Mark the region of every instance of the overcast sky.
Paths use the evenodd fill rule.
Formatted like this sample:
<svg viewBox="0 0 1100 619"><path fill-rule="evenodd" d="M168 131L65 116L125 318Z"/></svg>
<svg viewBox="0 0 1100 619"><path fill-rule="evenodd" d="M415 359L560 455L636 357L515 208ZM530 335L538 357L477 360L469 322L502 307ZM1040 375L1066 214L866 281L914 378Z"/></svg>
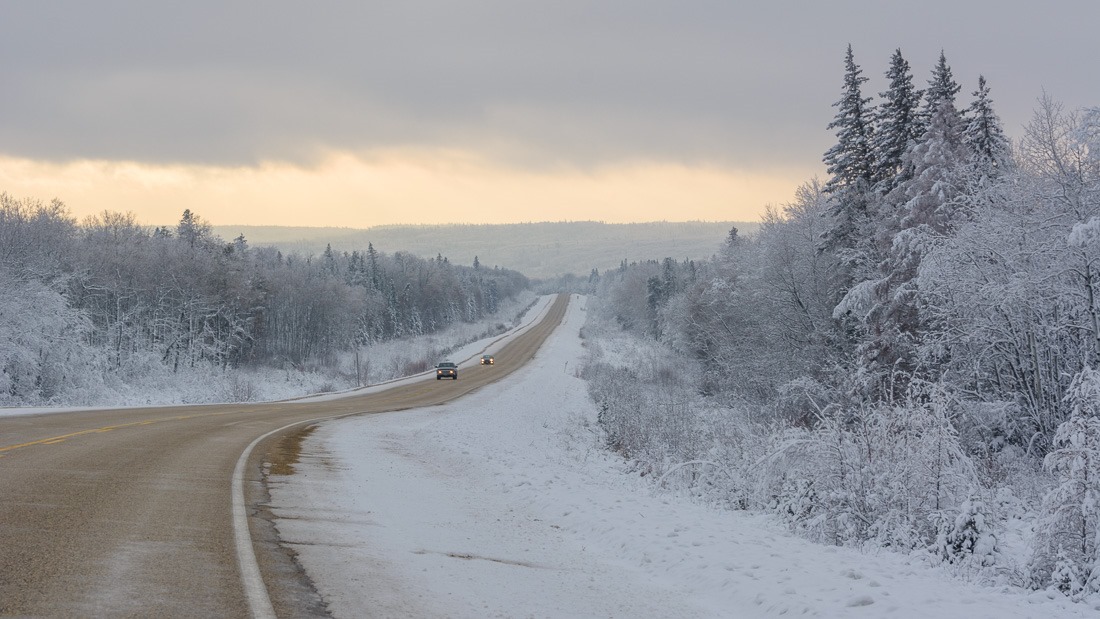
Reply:
<svg viewBox="0 0 1100 619"><path fill-rule="evenodd" d="M850 42L867 78L866 95L878 95L891 52L900 47L922 88L942 48L962 88L960 106L968 105L979 74L984 74L1009 136L1018 136L1043 91L1070 108L1100 106L1100 3L1092 1L1008 2L834 0L830 2L473 1L331 2L13 2L0 5L0 189L18 197L61 198L78 215L106 210L133 210L146 224L174 222L185 207L216 223L365 226L388 223L491 222L579 219L612 220L757 219L765 205L789 202L798 184L824 172L820 159L835 137L826 129L841 91L844 49Z"/></svg>

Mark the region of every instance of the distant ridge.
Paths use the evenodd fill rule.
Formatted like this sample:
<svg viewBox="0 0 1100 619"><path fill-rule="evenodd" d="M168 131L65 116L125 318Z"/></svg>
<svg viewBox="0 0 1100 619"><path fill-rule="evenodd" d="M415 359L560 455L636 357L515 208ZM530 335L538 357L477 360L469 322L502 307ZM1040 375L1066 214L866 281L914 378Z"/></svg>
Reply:
<svg viewBox="0 0 1100 619"><path fill-rule="evenodd" d="M614 224L590 221L501 224L390 225L362 229L331 227L295 227L240 225L214 226L214 233L227 240L243 235L252 246L274 246L285 252L320 254L329 243L335 251L365 251L369 241L378 251L390 254L401 251L424 257L444 256L458 264L472 264L475 255L483 266L514 269L534 278L548 278L570 273L586 277L594 267L602 272L618 266L624 258L629 262L671 257L677 260L708 258L718 251L733 226L742 234L753 234L760 224L753 222L661 222Z"/></svg>

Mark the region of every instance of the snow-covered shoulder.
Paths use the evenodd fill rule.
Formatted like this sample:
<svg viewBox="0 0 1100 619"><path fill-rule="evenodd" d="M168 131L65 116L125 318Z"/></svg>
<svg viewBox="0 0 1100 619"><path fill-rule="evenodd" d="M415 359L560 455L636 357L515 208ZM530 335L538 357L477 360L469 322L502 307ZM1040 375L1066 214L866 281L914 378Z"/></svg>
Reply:
<svg viewBox="0 0 1100 619"><path fill-rule="evenodd" d="M270 481L279 534L294 550L336 617L357 617L367 608L381 616L512 617L760 617L783 616L855 617L1085 617L1093 611L1057 596L987 588L954 581L947 574L891 553L865 554L850 549L821 546L792 536L769 517L702 506L656 492L651 481L630 473L621 459L603 449L593 406L578 372L584 350L578 331L584 322L585 298L574 297L564 321L532 362L506 379L445 406L327 422L306 440L297 474Z"/></svg>

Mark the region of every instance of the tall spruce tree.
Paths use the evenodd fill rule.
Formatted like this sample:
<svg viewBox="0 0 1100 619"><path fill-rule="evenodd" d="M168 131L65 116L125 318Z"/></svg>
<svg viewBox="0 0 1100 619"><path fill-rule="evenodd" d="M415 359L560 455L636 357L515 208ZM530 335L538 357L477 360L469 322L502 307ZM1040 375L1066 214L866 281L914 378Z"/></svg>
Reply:
<svg viewBox="0 0 1100 619"><path fill-rule="evenodd" d="M370 288L375 291L381 291L383 288L383 277L379 261L378 253L371 242L368 242L367 254Z"/></svg>
<svg viewBox="0 0 1100 619"><path fill-rule="evenodd" d="M862 70L855 62L851 44L846 49L844 83L842 96L833 106L839 109L834 119L826 128L836 130L837 143L825 153L823 160L831 177L826 184L825 190L834 200L829 214L833 217L832 225L824 234L825 247L837 253L853 274L867 267L867 258L860 245L868 238L870 222L870 194L873 180L874 160L872 144L874 111L869 97L863 97L861 87L868 79L862 75Z"/></svg>
<svg viewBox="0 0 1100 619"><path fill-rule="evenodd" d="M841 98L833 105L838 111L833 121L827 125L827 129L835 129L839 141L825 153L823 160L831 177L825 188L826 192L836 194L871 180L873 169L873 107L869 105L872 98L862 96L861 87L869 79L862 76L862 70L855 62L852 48L850 44L846 50L844 86Z"/></svg>
<svg viewBox="0 0 1100 619"><path fill-rule="evenodd" d="M889 82L888 90L879 94L883 100L877 110L875 131L873 143L875 159L874 179L877 192L884 194L911 177L912 171L903 165L903 156L912 143L916 142L924 131L919 112L922 92L915 89L909 63L904 58L899 47L892 55L889 68L885 74Z"/></svg>
<svg viewBox="0 0 1100 619"><path fill-rule="evenodd" d="M942 49L937 64L933 70L931 78L928 83L928 88L925 92L924 103L920 115L925 128L930 124L932 116L937 112L942 101L948 101L957 114L956 97L962 88L954 79L951 69L946 60L945 54Z"/></svg>
<svg viewBox="0 0 1100 619"><path fill-rule="evenodd" d="M1000 119L994 111L989 88L984 77L979 75L978 88L973 94L974 100L966 112L967 124L963 132L963 142L967 145L973 169L980 175L989 179L995 179L1004 173L1011 164L1011 150L1010 143L1004 132Z"/></svg>

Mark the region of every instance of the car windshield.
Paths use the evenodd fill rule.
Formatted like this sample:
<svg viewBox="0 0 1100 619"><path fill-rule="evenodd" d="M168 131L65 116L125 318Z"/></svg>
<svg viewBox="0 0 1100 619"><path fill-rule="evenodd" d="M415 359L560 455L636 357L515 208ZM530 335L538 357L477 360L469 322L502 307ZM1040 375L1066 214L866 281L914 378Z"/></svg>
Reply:
<svg viewBox="0 0 1100 619"><path fill-rule="evenodd" d="M440 362L437 367L442 368L453 368L457 366L454 363L450 362Z"/></svg>

